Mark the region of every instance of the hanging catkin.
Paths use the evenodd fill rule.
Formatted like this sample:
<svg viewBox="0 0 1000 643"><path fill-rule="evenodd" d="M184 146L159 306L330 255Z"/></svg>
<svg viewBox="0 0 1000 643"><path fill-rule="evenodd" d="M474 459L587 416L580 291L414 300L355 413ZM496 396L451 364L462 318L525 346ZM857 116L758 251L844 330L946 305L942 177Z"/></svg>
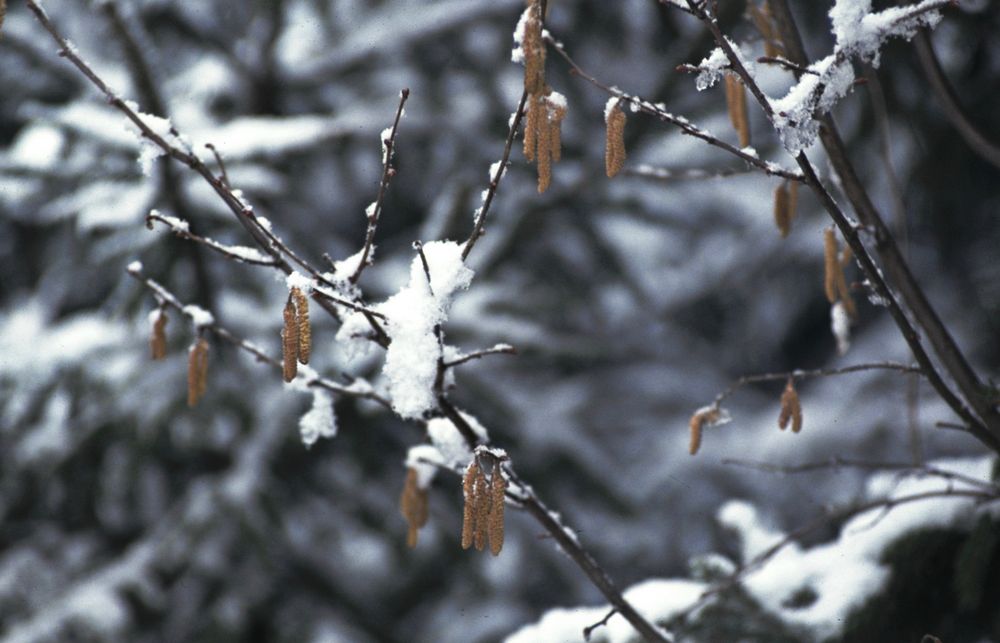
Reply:
<svg viewBox="0 0 1000 643"><path fill-rule="evenodd" d="M298 361L302 364L308 364L311 352L311 333L308 298L298 287L291 288L291 294L295 304L295 310L298 334L298 346L297 353Z"/></svg>
<svg viewBox="0 0 1000 643"><path fill-rule="evenodd" d="M829 303L834 304L837 300L837 275L840 271L840 268L837 256L837 242L834 229L831 227L824 229L824 290Z"/></svg>
<svg viewBox="0 0 1000 643"><path fill-rule="evenodd" d="M737 75L733 73L726 73L725 78L725 86L727 106L731 122L738 135L741 148L750 145L750 137L745 90Z"/></svg>
<svg viewBox="0 0 1000 643"><path fill-rule="evenodd" d="M289 296L283 311L283 328L281 333L283 358L283 376L285 382L291 382L297 376L297 366L299 342L298 332L299 330L293 300Z"/></svg>
<svg viewBox="0 0 1000 643"><path fill-rule="evenodd" d="M624 141L624 129L626 121L626 114L621 108L619 100L613 99L614 103L607 106L605 111L606 131L606 152L605 156L606 166L606 175L610 178L618 174L623 167L626 155Z"/></svg>
<svg viewBox="0 0 1000 643"><path fill-rule="evenodd" d="M500 554L504 540L504 507L507 484L502 472L499 460L494 465L490 483L490 506L488 524L488 539L491 553L494 557Z"/></svg>
<svg viewBox="0 0 1000 643"><path fill-rule="evenodd" d="M780 410L778 424L781 430L786 429L791 420L792 433L797 433L801 430L802 424L802 412L799 397L794 386L793 380L789 377L780 399Z"/></svg>
<svg viewBox="0 0 1000 643"><path fill-rule="evenodd" d="M166 342L165 327L168 321L168 318L165 310L160 308L153 323L150 343L152 360L158 360L163 359L166 355Z"/></svg>
<svg viewBox="0 0 1000 643"><path fill-rule="evenodd" d="M408 524L407 544L411 548L416 546L419 529L426 524L428 517L428 493L418 485L418 475L415 469L409 468L400 500L400 510Z"/></svg>
<svg viewBox="0 0 1000 643"><path fill-rule="evenodd" d="M477 527L476 522L476 514L475 510L476 506L475 496L476 488L476 481L481 473L477 462L474 458L471 464L467 467L465 475L463 479L463 518L462 537L461 544L463 549L469 549L473 544Z"/></svg>
<svg viewBox="0 0 1000 643"><path fill-rule="evenodd" d="M525 67L524 86L529 95L534 96L541 94L545 84L545 60L546 52L542 36L542 27L541 4L540 0L530 0L528 4L528 13L524 28L522 46Z"/></svg>
<svg viewBox="0 0 1000 643"><path fill-rule="evenodd" d="M189 349L188 372L188 405L193 408L205 393L207 389L208 341L200 337Z"/></svg>
<svg viewBox="0 0 1000 643"><path fill-rule="evenodd" d="M786 182L782 182L775 190L774 195L774 214L775 222L782 238L787 237L790 231L792 214L790 208L790 200L788 188Z"/></svg>

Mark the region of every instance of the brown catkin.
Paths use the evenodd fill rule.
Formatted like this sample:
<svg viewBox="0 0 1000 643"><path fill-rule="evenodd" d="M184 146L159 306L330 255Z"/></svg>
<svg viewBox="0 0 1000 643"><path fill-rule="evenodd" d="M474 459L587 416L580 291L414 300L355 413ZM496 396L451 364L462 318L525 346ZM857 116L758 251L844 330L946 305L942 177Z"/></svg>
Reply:
<svg viewBox="0 0 1000 643"><path fill-rule="evenodd" d="M493 556L499 555L504 541L504 511L505 495L507 484L503 476L499 461L494 464L490 485L491 504L488 522L488 537L490 549Z"/></svg>
<svg viewBox="0 0 1000 643"><path fill-rule="evenodd" d="M539 97L534 107L540 111L536 135L537 144L536 159L538 178L538 193L544 193L551 183L551 130L548 124L548 111L543 98Z"/></svg>
<svg viewBox="0 0 1000 643"><path fill-rule="evenodd" d="M557 162L561 160L561 123L566 113L566 108L560 105L550 105L549 111L550 149L552 161Z"/></svg>
<svg viewBox="0 0 1000 643"><path fill-rule="evenodd" d="M834 304L837 300L837 275L841 272L837 256L837 242L834 229L832 227L824 229L824 290L829 303Z"/></svg>
<svg viewBox="0 0 1000 643"><path fill-rule="evenodd" d="M775 222L782 238L786 238L790 232L791 222L791 217L789 195L786 181L782 183L775 189L774 196L774 214Z"/></svg>
<svg viewBox="0 0 1000 643"><path fill-rule="evenodd" d="M792 433L798 433L802 427L802 414L800 401L792 379L789 377L780 399L781 408L778 423L780 430L786 429L791 420Z"/></svg>
<svg viewBox="0 0 1000 643"><path fill-rule="evenodd" d="M428 495L427 491L419 487L417 471L411 467L408 472L400 499L400 510L408 524L407 546L411 548L416 546L419 529L426 524L428 516Z"/></svg>
<svg viewBox="0 0 1000 643"><path fill-rule="evenodd" d="M626 121L625 112L621 109L620 102L616 102L614 106L609 110L606 120L606 174L609 178L617 175L623 167L626 155L624 141L624 129Z"/></svg>
<svg viewBox="0 0 1000 643"><path fill-rule="evenodd" d="M283 319L284 323L281 335L282 339L283 363L283 376L285 382L291 382L297 376L297 365L299 342L297 321L294 304L290 296L283 311Z"/></svg>
<svg viewBox="0 0 1000 643"><path fill-rule="evenodd" d="M766 0L759 9L752 0L748 5L752 19L757 29L763 38L765 55L769 57L774 57L781 56L783 52L779 44L780 38L774 25L769 4Z"/></svg>
<svg viewBox="0 0 1000 643"><path fill-rule="evenodd" d="M165 327L168 321L168 318L165 309L158 309L158 315L153 324L152 333L150 341L151 351L151 356L153 360L159 360L165 358L166 354L166 342Z"/></svg>
<svg viewBox="0 0 1000 643"><path fill-rule="evenodd" d="M484 472L480 468L475 481L474 500L475 528L474 539L475 548L480 552L485 548L489 524L488 520L492 502Z"/></svg>
<svg viewBox="0 0 1000 643"><path fill-rule="evenodd" d="M199 338L189 349L188 372L188 407L194 407L207 390L207 366L208 342L203 338Z"/></svg>
<svg viewBox="0 0 1000 643"><path fill-rule="evenodd" d="M744 88L738 77L734 74L728 72L725 76L725 85L727 105L731 122L738 135L741 148L750 145L750 137L746 99Z"/></svg>
<svg viewBox="0 0 1000 643"><path fill-rule="evenodd" d="M298 349L297 353L298 361L302 364L308 364L311 352L311 333L308 298L298 287L292 287L291 293L294 300L298 334Z"/></svg>
<svg viewBox="0 0 1000 643"><path fill-rule="evenodd" d="M461 544L463 549L467 549L472 546L474 539L476 528L475 522L476 518L475 508L476 504L475 500L476 480L480 473L478 463L474 460L467 468L463 481L463 497L464 499L462 537Z"/></svg>
<svg viewBox="0 0 1000 643"><path fill-rule="evenodd" d="M0 29L2 29L6 13L6 0L0 0ZM2 33L0 33L0 36L2 36Z"/></svg>
<svg viewBox="0 0 1000 643"><path fill-rule="evenodd" d="M704 412L697 412L691 416L690 423L689 422L690 436L689 451L690 455L695 455L700 448L702 436L702 432L705 421Z"/></svg>
<svg viewBox="0 0 1000 643"><path fill-rule="evenodd" d="M797 215L798 189L800 184L796 181L790 181L788 184L788 206L790 217L790 219L794 219Z"/></svg>
<svg viewBox="0 0 1000 643"><path fill-rule="evenodd" d="M540 115L543 111L540 104L540 101L536 101L535 97L529 97L526 106L526 117L523 146L524 154L528 161L534 161L537 147L537 135Z"/></svg>
<svg viewBox="0 0 1000 643"><path fill-rule="evenodd" d="M532 96L541 94L545 84L545 60L546 52L542 36L542 23L540 7L540 0L530 0L528 7L529 16L526 22L522 43L525 67L524 88Z"/></svg>

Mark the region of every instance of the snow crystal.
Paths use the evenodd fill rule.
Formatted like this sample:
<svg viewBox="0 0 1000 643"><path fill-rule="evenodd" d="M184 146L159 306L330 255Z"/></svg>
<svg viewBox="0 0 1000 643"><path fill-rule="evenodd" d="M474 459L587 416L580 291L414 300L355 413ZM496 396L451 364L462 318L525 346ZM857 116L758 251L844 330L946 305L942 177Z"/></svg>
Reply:
<svg viewBox="0 0 1000 643"><path fill-rule="evenodd" d="M337 432L337 424L332 395L327 390L317 387L311 387L313 398L311 409L300 418L299 426L301 438L306 448L310 447L320 438L333 438Z"/></svg>
<svg viewBox="0 0 1000 643"><path fill-rule="evenodd" d="M393 409L404 419L415 419L435 405L433 389L441 350L434 328L447 320L447 310L454 292L468 287L474 273L462 261L460 244L448 241L436 241L424 244L423 249L430 275L430 285L420 256L414 257L411 263L409 284L375 309L386 317L385 329L392 340L387 351L383 373L386 378Z"/></svg>
<svg viewBox="0 0 1000 643"><path fill-rule="evenodd" d="M501 179L506 173L506 167L502 167L503 165L502 161L495 161L490 167L488 173L488 177L490 181L497 180Z"/></svg>
<svg viewBox="0 0 1000 643"><path fill-rule="evenodd" d="M380 140L382 148L382 161L383 165L387 164L389 159L389 147L388 143L391 139L393 128L391 127L387 127L380 132Z"/></svg>
<svg viewBox="0 0 1000 643"><path fill-rule="evenodd" d="M696 87L699 92L714 86L722 77L723 70L727 69L730 63L725 53L720 47L716 47L712 51L710 55L702 60L698 66L700 72L696 79Z"/></svg>
<svg viewBox="0 0 1000 643"><path fill-rule="evenodd" d="M213 325L215 320L213 315L208 311L196 305L190 304L183 307L182 312L191 319L196 329L200 329L204 327Z"/></svg>
<svg viewBox="0 0 1000 643"><path fill-rule="evenodd" d="M365 209L365 213L366 219L370 220L374 218L378 204L377 201L372 201Z"/></svg>
<svg viewBox="0 0 1000 643"><path fill-rule="evenodd" d="M440 466L447 466L446 461L438 449L431 445L424 444L411 447L408 451L405 463L407 467L416 471L418 488L425 490L429 487Z"/></svg>
<svg viewBox="0 0 1000 643"><path fill-rule="evenodd" d="M831 329L837 343L837 348L838 354L843 355L847 352L850 346L850 321L845 307L842 302L838 301L831 308Z"/></svg>
<svg viewBox="0 0 1000 643"><path fill-rule="evenodd" d="M218 244L220 249L242 261L267 262L270 258L258 249L252 247L237 245L224 245Z"/></svg>

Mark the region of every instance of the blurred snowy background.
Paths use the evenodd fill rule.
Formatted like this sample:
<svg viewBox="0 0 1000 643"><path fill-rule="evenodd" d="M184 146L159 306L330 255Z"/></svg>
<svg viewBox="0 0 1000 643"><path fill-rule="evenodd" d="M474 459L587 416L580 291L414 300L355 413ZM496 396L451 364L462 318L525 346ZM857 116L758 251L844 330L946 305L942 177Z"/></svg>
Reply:
<svg viewBox="0 0 1000 643"><path fill-rule="evenodd" d="M221 202L190 171L158 160L145 177L136 159L140 148L118 114L64 61L21 3L11 3L0 48L0 641L496 641L558 606L603 605L600 594L527 516L509 511L505 550L497 559L460 550L460 482L442 476L431 491L431 517L415 551L406 549L406 524L397 509L406 449L421 440L420 430L369 404L337 400L340 435L305 449L297 431L310 397L286 389L273 373L225 346L213 345L207 396L195 410L185 406L187 323L172 317L168 360L149 361L147 316L154 301L124 270L133 259L184 299L212 310L222 324L276 353L285 287L268 269L233 264L143 222L151 207L187 219L195 232L229 243L250 243ZM534 170L516 148L484 238L470 257L473 287L457 298L448 328L449 340L469 350L507 341L521 352L473 362L459 370L455 401L476 415L546 501L558 510L623 588L649 578L687 577L690 557L715 551L736 557L740 543L715 520L727 499L748 500L767 523L787 530L864 493L865 474L844 470L784 478L721 464L727 456L793 464L839 456L908 461L917 448L928 458L985 455L979 442L933 425L954 418L928 387L897 373L864 373L800 385L806 425L798 436L775 428L781 383L744 389L727 401L734 422L707 433L699 456L687 454L689 415L743 374L910 357L886 312L863 300L848 355L837 357L822 286L822 212L804 190L792 235L780 240L771 215L774 181L728 156L643 115L628 116L626 173L609 181L603 171L605 94L568 73L564 62L550 54L546 80L568 99L562 155L548 193L536 194ZM214 142L226 160L230 179L295 249L319 263L322 252L340 260L358 250L381 171L378 133L390 124L401 88L411 89L372 268L361 285L377 301L404 284L415 240L464 239L522 89L522 69L510 62L511 37L523 0L318 0L51 2L47 11L107 81L146 111L166 116L197 145ZM835 112L860 173L906 249L918 279L980 371L996 378L1000 361L1000 197L996 169L972 153L942 115L910 44L895 41L883 52L882 67ZM734 141L721 88L698 92L676 65L699 62L711 49L709 35L694 19L651 0L553 0L548 27L587 71ZM962 104L980 129L1000 139L1000 5L971 1L948 13L932 40ZM378 373L379 354L352 361L333 341L333 322L314 313L314 367L326 375ZM795 3L811 56L823 56L832 45L826 3ZM779 625L762 619L697 640L779 640ZM722 25L750 48L760 46L739 2L721 1ZM750 108L754 145L762 156L791 167L757 110ZM716 179L657 179L627 174L640 166L734 174ZM939 626L943 606L913 614L913 631ZM776 89L791 77L772 71L763 81ZM132 47L141 51L150 73L137 71ZM987 632L957 629L952 642ZM836 536L831 528L812 534L810 543Z"/></svg>

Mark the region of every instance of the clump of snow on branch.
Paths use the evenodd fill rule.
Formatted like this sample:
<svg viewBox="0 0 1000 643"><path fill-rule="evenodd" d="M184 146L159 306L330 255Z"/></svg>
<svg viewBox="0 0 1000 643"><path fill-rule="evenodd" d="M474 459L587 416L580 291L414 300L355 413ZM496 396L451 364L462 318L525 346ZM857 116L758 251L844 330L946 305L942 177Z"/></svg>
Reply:
<svg viewBox="0 0 1000 643"><path fill-rule="evenodd" d="M524 59L523 42L527 24L531 17L532 10L530 6L523 11L513 33L513 37L515 45L510 56L513 63L524 64Z"/></svg>
<svg viewBox="0 0 1000 643"><path fill-rule="evenodd" d="M125 124L126 130L134 134L138 139L140 147L138 162L142 171L145 176L151 176L153 162L158 158L166 154L163 148L145 135L133 121L126 117ZM126 106L138 116L150 130L171 146L184 147L183 141L177 136L169 119L141 112L134 101L125 101Z"/></svg>
<svg viewBox="0 0 1000 643"><path fill-rule="evenodd" d="M435 406L434 386L441 349L434 328L446 320L452 297L456 290L467 288L474 273L464 265L461 255L462 248L457 242L437 241L423 245L423 253L427 261L430 283L420 256L414 257L411 263L409 283L395 295L375 308L385 316L385 329L391 340L386 356L383 372L388 385L388 391L394 410L404 419L415 419Z"/></svg>
<svg viewBox="0 0 1000 643"><path fill-rule="evenodd" d="M920 27L934 27L941 18L939 9L947 3L943 0L927 0L910 6L890 8L879 12L871 13L871 0L839 0L829 12L836 41L833 52L828 56L812 64L783 98L769 101L775 114L775 125L778 129L784 146L793 155L813 144L818 133L818 117L828 112L851 91L855 78L852 61L854 57L878 67L880 60L880 50L890 38L901 37L910 40Z"/></svg>
<svg viewBox="0 0 1000 643"><path fill-rule="evenodd" d="M472 452L465 440L452 421L446 418L435 418L427 421L427 432L432 444L439 452L444 463L453 468L466 467L472 456ZM459 413L482 441L488 441L488 433L476 418L464 412Z"/></svg>
<svg viewBox="0 0 1000 643"><path fill-rule="evenodd" d="M192 323L196 329L199 329L213 325L215 323L214 316L208 311L194 304L183 306L182 312L191 319Z"/></svg>
<svg viewBox="0 0 1000 643"><path fill-rule="evenodd" d="M696 78L696 87L700 92L713 86L721 79L723 71L729 67L730 63L724 51L720 47L715 47L709 56L702 60L699 66L700 72Z"/></svg>
<svg viewBox="0 0 1000 643"><path fill-rule="evenodd" d="M332 395L327 391L318 387L312 387L313 402L310 409L300 419L299 426L301 438L306 447L310 447L320 438L333 438L337 432L337 424Z"/></svg>

